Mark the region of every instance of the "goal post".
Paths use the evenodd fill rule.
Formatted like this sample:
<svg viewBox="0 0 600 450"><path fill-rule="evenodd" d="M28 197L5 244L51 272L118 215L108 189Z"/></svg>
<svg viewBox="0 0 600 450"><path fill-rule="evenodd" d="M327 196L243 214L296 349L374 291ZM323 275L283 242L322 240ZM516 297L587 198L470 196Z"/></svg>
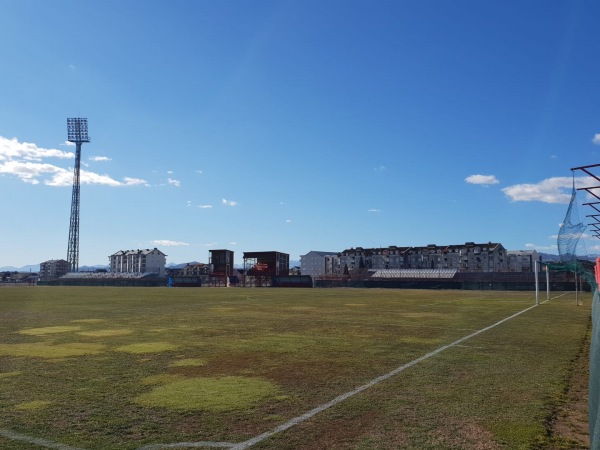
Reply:
<svg viewBox="0 0 600 450"><path fill-rule="evenodd" d="M550 300L550 266L548 263L544 263L540 261L536 260L534 265L535 277L536 304L539 305L540 303L540 296L539 277L540 269L545 266L546 295L546 300Z"/></svg>

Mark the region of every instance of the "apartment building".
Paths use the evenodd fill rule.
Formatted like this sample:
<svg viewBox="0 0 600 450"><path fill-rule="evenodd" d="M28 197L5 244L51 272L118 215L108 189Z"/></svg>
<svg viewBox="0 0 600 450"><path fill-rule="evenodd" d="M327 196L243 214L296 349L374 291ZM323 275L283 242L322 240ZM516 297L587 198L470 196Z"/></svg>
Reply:
<svg viewBox="0 0 600 450"><path fill-rule="evenodd" d="M63 259L58 260L51 260L40 263L40 268L39 277L40 281L48 281L55 280L68 273L70 269L70 263Z"/></svg>
<svg viewBox="0 0 600 450"><path fill-rule="evenodd" d="M166 255L155 247L154 249L134 250L127 250L119 251L109 256L110 271L113 273L156 273L160 277L166 276Z"/></svg>
<svg viewBox="0 0 600 450"><path fill-rule="evenodd" d="M535 272L535 261L541 262L541 255L535 250L517 250L513 251L508 251L508 271L513 272ZM540 270L538 267L538 271Z"/></svg>
<svg viewBox="0 0 600 450"><path fill-rule="evenodd" d="M432 268L456 269L463 272L504 272L508 271L508 260L507 251L502 244L489 242L480 244L472 242L467 242L463 245L451 245L444 248L441 252L439 264Z"/></svg>
<svg viewBox="0 0 600 450"><path fill-rule="evenodd" d="M326 275L327 271L327 265L328 257L330 257L337 254L337 252L311 251L305 255L300 255L300 273L303 275L309 275L314 278Z"/></svg>
<svg viewBox="0 0 600 450"><path fill-rule="evenodd" d="M370 270L397 269L452 269L463 272L505 272L509 270L507 251L500 243L491 242L480 244L472 242L467 242L464 244L439 246L434 244L418 247L402 247L392 246L384 248L366 248L359 247L347 249L339 253L324 256L325 276L336 276L351 275Z"/></svg>
<svg viewBox="0 0 600 450"><path fill-rule="evenodd" d="M188 277L194 276L209 275L211 272L211 267L209 264L199 263L191 263L183 267L181 271L181 276L190 276Z"/></svg>

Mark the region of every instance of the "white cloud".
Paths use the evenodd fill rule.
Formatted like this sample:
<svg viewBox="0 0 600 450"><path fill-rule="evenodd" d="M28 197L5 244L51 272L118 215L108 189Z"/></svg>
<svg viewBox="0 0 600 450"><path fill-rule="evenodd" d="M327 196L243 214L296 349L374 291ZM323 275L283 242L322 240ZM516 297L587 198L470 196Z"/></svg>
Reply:
<svg viewBox="0 0 600 450"><path fill-rule="evenodd" d="M373 208L366 211L370 212L382 212L380 211L382 210Z"/></svg>
<svg viewBox="0 0 600 450"><path fill-rule="evenodd" d="M566 204L570 201L573 182L572 177L554 177L546 179L534 184L519 184L503 188L502 191L513 201L538 201L546 203L559 204ZM589 186L597 184L591 177L581 177L575 179L576 186Z"/></svg>
<svg viewBox="0 0 600 450"><path fill-rule="evenodd" d="M152 240L151 243L158 246L189 246L190 244L185 242L181 242L170 240Z"/></svg>
<svg viewBox="0 0 600 450"><path fill-rule="evenodd" d="M73 142L69 141L64 141L64 143L60 145L63 146L75 147L77 145Z"/></svg>
<svg viewBox="0 0 600 450"><path fill-rule="evenodd" d="M70 174L67 170L50 164L35 162L9 160L0 164L0 173L11 174L16 176L26 183L39 184L39 177L46 174L52 174L56 177ZM72 174L71 176L71 185L72 183Z"/></svg>
<svg viewBox="0 0 600 450"><path fill-rule="evenodd" d="M99 162L107 161L111 161L112 159L108 157L102 156L93 156L89 158L89 160Z"/></svg>
<svg viewBox="0 0 600 450"><path fill-rule="evenodd" d="M73 180L73 169L69 169L42 161L49 158L66 159L75 158L74 153L56 149L45 149L32 143L20 142L15 138L9 139L0 136L0 173L13 175L25 182L36 185L42 183L48 186L72 186ZM117 186L148 185L143 179L125 177L122 182L115 180L108 175L103 175L85 170L80 170L80 183L85 184L98 184L119 187Z"/></svg>
<svg viewBox="0 0 600 450"><path fill-rule="evenodd" d="M96 184L112 186L116 187L124 185L120 182L107 175L103 175L92 172L86 171L81 171L80 178L81 184Z"/></svg>
<svg viewBox="0 0 600 450"><path fill-rule="evenodd" d="M180 187L181 183L179 180L175 180L175 179L168 178L168 183L176 187Z"/></svg>
<svg viewBox="0 0 600 450"><path fill-rule="evenodd" d="M224 199L222 199L222 204L225 205L231 206L233 207L238 206L238 203L235 201L228 200Z"/></svg>
<svg viewBox="0 0 600 450"><path fill-rule="evenodd" d="M287 219L286 218L285 223L292 223L292 220L291 219Z"/></svg>
<svg viewBox="0 0 600 450"><path fill-rule="evenodd" d="M494 184L498 184L499 180L493 175L485 175L478 174L469 176L464 180L468 183L487 186Z"/></svg>
<svg viewBox="0 0 600 450"><path fill-rule="evenodd" d="M56 158L65 159L74 158L74 153L56 149L46 149L38 146L32 143L20 142L15 138L9 139L0 136L0 161L20 160L33 161L40 161L44 158Z"/></svg>
<svg viewBox="0 0 600 450"><path fill-rule="evenodd" d="M600 133L596 133L598 134L595 134L592 140L592 142L593 144L600 145Z"/></svg>
<svg viewBox="0 0 600 450"><path fill-rule="evenodd" d="M557 252L558 250L557 245L547 245L545 246L539 245L532 243L528 243L524 246L528 249L535 250L539 252Z"/></svg>
<svg viewBox="0 0 600 450"><path fill-rule="evenodd" d="M97 185L104 185L114 187L118 187L140 185L148 186L145 180L135 178L125 177L122 182L118 181L107 175L103 175L81 169L80 174L80 184ZM44 184L55 187L72 186L73 182L73 173L69 170L64 170L64 169L56 173L49 180L45 180Z"/></svg>
<svg viewBox="0 0 600 450"><path fill-rule="evenodd" d="M205 209L209 209L213 207L212 205L206 204L204 205L198 205L198 208Z"/></svg>
<svg viewBox="0 0 600 450"><path fill-rule="evenodd" d="M83 170L80 170L80 184L102 184L110 186L118 186L122 184L106 175L101 175ZM73 183L73 173L70 171L64 170L54 174L51 179L45 181L45 185L58 187L63 186L71 186Z"/></svg>
<svg viewBox="0 0 600 450"><path fill-rule="evenodd" d="M203 171L201 170L196 170L195 172L199 174L203 174Z"/></svg>
<svg viewBox="0 0 600 450"><path fill-rule="evenodd" d="M382 165L379 166L373 169L375 171L385 171L387 169L386 166Z"/></svg>
<svg viewBox="0 0 600 450"><path fill-rule="evenodd" d="M139 185L149 186L149 185L144 179L128 177L123 177L124 182L122 185L128 186L132 186Z"/></svg>
<svg viewBox="0 0 600 450"><path fill-rule="evenodd" d="M229 245L238 245L238 243L234 241L230 242L229 241Z"/></svg>
<svg viewBox="0 0 600 450"><path fill-rule="evenodd" d="M203 246L208 247L216 246L219 243L217 242L212 242L214 243L210 243L202 244Z"/></svg>
<svg viewBox="0 0 600 450"><path fill-rule="evenodd" d="M175 173L174 172L170 170L166 172L168 173L167 174L171 175Z"/></svg>

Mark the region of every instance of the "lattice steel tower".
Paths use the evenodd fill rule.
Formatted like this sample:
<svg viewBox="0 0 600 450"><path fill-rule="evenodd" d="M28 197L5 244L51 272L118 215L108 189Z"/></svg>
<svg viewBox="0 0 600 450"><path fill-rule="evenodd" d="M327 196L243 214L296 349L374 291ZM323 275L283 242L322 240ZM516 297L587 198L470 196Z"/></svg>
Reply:
<svg viewBox="0 0 600 450"><path fill-rule="evenodd" d="M80 169L81 149L82 143L89 142L87 118L67 118L68 137L68 141L76 144L76 150L73 185L68 248L67 260L70 266L70 271L77 272L79 267L79 223L80 201Z"/></svg>

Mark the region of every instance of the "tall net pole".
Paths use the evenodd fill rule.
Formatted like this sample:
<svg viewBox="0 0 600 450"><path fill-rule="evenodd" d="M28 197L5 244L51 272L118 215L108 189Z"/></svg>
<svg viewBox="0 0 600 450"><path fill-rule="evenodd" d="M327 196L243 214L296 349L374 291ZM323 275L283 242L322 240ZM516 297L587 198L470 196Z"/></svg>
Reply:
<svg viewBox="0 0 600 450"><path fill-rule="evenodd" d="M600 294L598 290L598 285L600 281L600 257L596 262L596 266L593 272L577 263L576 258L571 258L575 260L575 264L571 264L575 273L579 273L579 278L584 277L591 287L594 293L592 304L592 334L590 347L588 412L589 418L590 450L600 450ZM594 236L600 238L600 175L597 174L600 164L572 168L572 172L581 171L587 174L590 178L584 181L589 185L576 190L585 190L594 201L583 204L592 207L598 214L592 214L587 216L593 222L589 225L595 228L592 232ZM570 236L573 241L579 238L586 226L579 220L574 220L573 210L576 202L573 194L563 228L568 224L573 224L577 226L566 228L564 234L566 238ZM559 252L561 247L559 237ZM575 191L575 184L572 190Z"/></svg>
<svg viewBox="0 0 600 450"><path fill-rule="evenodd" d="M68 141L76 144L76 149L72 195L71 210L68 245L67 260L71 272L77 272L79 267L79 228L80 206L80 172L81 150L82 143L89 142L88 132L87 119L83 118L67 118L68 137Z"/></svg>

